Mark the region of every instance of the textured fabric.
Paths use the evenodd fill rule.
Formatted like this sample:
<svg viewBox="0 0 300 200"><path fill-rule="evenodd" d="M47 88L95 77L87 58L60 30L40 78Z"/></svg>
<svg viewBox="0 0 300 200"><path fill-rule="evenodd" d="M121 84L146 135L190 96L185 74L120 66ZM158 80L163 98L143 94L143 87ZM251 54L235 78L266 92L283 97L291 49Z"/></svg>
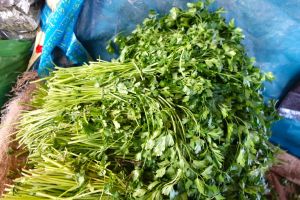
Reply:
<svg viewBox="0 0 300 200"><path fill-rule="evenodd" d="M76 24L78 16L81 10L84 0L61 0L57 8L54 12L46 5L43 8L41 17L42 23L42 29L45 34L45 39L42 54L40 59L40 63L38 67L38 72L40 76L45 76L49 74L49 70L54 69L54 64L52 54L55 48L60 48L68 59L73 65L78 65L82 64L88 60L87 54L84 48L77 39L74 33L74 28Z"/></svg>

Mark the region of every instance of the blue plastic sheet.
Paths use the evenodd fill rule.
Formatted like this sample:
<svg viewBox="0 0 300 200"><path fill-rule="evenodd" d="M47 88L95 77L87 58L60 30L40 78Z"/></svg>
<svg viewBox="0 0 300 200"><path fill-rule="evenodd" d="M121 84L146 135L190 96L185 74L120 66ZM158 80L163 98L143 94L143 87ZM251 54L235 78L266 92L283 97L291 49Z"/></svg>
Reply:
<svg viewBox="0 0 300 200"><path fill-rule="evenodd" d="M42 10L41 18L42 22L42 29L45 33L45 39L43 49L38 68L38 72L40 76L48 75L49 71L54 68L53 56L53 52L56 47L60 48L68 59L71 62L75 65L79 65L82 64L88 60L88 55L85 49L77 39L74 33L74 28L76 25L79 13L80 13L84 0L61 0L54 13L46 4Z"/></svg>
<svg viewBox="0 0 300 200"><path fill-rule="evenodd" d="M273 126L272 132L272 136L270 140L272 142L279 145L282 148L287 150L292 154L300 158L300 124L298 120L288 119L284 119L275 123Z"/></svg>

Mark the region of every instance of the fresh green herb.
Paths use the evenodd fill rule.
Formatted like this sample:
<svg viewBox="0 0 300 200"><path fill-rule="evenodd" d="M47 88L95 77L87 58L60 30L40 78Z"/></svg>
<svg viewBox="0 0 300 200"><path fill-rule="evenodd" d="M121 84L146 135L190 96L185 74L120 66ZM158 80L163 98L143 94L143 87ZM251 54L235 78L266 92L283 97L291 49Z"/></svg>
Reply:
<svg viewBox="0 0 300 200"><path fill-rule="evenodd" d="M122 50L118 61L110 62L96 62L84 67L74 68L61 68L54 72L35 96L34 105L36 109L23 114L17 138L31 151L29 159L35 168L25 173L32 175L19 178L7 197L14 198L34 196L55 199L65 198L70 199L99 199L103 198L130 199L261 199L266 189L264 174L271 163L274 149L268 142L270 131L270 124L277 118L272 104L265 105L261 94L262 82L273 76L262 74L259 69L253 66L253 60L248 57L241 42L243 35L240 29L234 26L234 20L227 24L221 15L222 9L212 12L208 11L206 3L201 2L189 4L186 12L174 7L168 16L161 17L152 15L128 37L120 37L115 40Z"/></svg>

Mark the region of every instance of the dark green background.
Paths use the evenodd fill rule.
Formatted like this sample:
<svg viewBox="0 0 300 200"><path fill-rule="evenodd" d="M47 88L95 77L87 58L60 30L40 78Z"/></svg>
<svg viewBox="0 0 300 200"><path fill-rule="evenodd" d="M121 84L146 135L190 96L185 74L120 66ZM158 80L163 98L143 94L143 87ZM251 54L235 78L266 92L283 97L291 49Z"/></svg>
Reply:
<svg viewBox="0 0 300 200"><path fill-rule="evenodd" d="M8 98L7 94L11 89L12 85L14 84L16 80L18 75L22 72L26 70L30 56L31 53L30 50L32 43L31 41L6 40L0 40L0 107L2 107L5 102L6 102Z"/></svg>

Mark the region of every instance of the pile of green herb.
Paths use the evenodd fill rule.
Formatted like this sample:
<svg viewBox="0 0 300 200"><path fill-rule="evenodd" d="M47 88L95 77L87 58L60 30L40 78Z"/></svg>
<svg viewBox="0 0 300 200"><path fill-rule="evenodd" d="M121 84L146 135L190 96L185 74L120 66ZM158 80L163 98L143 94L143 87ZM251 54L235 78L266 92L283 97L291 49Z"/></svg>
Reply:
<svg viewBox="0 0 300 200"><path fill-rule="evenodd" d="M260 93L262 82L273 77L269 74L262 74L259 69L253 66L253 60L248 57L241 42L243 38L241 30L235 27L233 20L228 25L222 17L223 9L212 12L208 11L206 3L201 2L194 4L188 4L186 12L174 7L167 16L160 17L153 14L128 37L115 39L121 49L121 55L118 61L110 62L97 62L80 68L58 69L48 78L46 83L35 96L34 110L24 113L17 136L21 143L26 145L30 152L29 163L33 168L25 172L26 176L18 179L7 195L7 199L29 199L33 196L37 198L62 199L195 199L261 199L266 189L264 174L272 160L272 148L268 142L270 131L270 125L276 117L274 108L264 104Z"/></svg>

